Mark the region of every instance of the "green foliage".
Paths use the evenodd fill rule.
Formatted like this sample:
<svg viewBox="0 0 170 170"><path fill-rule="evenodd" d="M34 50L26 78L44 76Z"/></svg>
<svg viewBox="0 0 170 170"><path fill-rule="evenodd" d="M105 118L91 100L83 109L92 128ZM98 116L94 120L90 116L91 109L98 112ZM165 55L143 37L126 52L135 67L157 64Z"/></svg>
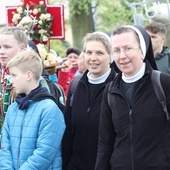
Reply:
<svg viewBox="0 0 170 170"><path fill-rule="evenodd" d="M60 54L58 55L65 58L66 57L65 54L67 47L68 46L64 46L64 43L60 40L50 40L50 48L54 50Z"/></svg>
<svg viewBox="0 0 170 170"><path fill-rule="evenodd" d="M133 18L134 12L131 5L134 2L140 2L143 0L69 0L69 14L70 18L67 22L67 24L71 25L72 30L73 44L73 45L79 47L80 49L83 36L88 32L92 32L94 30L92 26L94 25L92 17L94 18L95 26L95 30L97 31L98 30L111 32L113 28L117 25L124 24L131 24L135 23ZM58 1L63 1L61 0L55 0ZM49 0L52 1L56 1L54 0Z"/></svg>
<svg viewBox="0 0 170 170"><path fill-rule="evenodd" d="M124 2L129 3L138 2L142 2L142 0L124 0Z"/></svg>
<svg viewBox="0 0 170 170"><path fill-rule="evenodd" d="M69 1L70 15L81 15L82 12L86 12L84 13L89 14L89 4L93 1L91 0L71 0Z"/></svg>
<svg viewBox="0 0 170 170"><path fill-rule="evenodd" d="M117 25L124 24L122 23L128 24L132 24L133 22L133 12L128 4L123 0L118 0L120 1L114 0L113 1L107 0L101 0L97 10L97 18L98 24L97 22L96 29L99 30L103 30L110 31Z"/></svg>

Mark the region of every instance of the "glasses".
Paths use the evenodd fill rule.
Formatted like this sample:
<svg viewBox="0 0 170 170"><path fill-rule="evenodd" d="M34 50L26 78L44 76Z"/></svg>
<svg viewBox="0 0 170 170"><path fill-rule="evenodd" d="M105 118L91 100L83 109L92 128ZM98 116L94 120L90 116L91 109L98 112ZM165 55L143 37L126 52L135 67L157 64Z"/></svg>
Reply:
<svg viewBox="0 0 170 170"><path fill-rule="evenodd" d="M121 52L123 51L125 55L129 55L133 53L134 51L135 50L140 48L124 47L126 48L121 49L123 50L119 49L114 49L113 52L113 56L120 56Z"/></svg>

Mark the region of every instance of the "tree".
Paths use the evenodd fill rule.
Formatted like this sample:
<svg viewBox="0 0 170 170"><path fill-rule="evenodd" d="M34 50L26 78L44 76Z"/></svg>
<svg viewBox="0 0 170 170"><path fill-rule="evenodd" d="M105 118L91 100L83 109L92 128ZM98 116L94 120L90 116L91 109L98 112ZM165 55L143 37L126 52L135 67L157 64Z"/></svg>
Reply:
<svg viewBox="0 0 170 170"><path fill-rule="evenodd" d="M145 9L143 5L147 2L147 6L152 6L154 2L152 0L149 4L149 0L144 1L140 0L48 0L52 2L51 5L55 2L61 3L65 4L65 1L69 1L70 13L70 18L67 22L68 25L72 25L71 26L73 41L73 46L74 46L78 47L81 51L82 47L82 43L83 44L82 40L86 33L96 31L104 31L111 32L113 28L117 25L124 23L129 24L133 24L134 22L134 15L136 11L138 14L142 14L145 17L144 22L148 22ZM142 20L140 17L136 19ZM133 4L140 4L134 6ZM54 45L55 49L56 45ZM164 1L166 4L165 0Z"/></svg>
<svg viewBox="0 0 170 170"><path fill-rule="evenodd" d="M95 31L97 30L110 32L114 26L121 23L125 23L132 24L133 22L133 10L131 9L130 2L132 2L132 0L118 0L120 1L114 0L84 0L71 0L69 1L70 13L70 22L72 30L73 40L73 45L76 46L81 49L82 47L82 39L86 33ZM136 3L140 0L135 0Z"/></svg>
<svg viewBox="0 0 170 170"><path fill-rule="evenodd" d="M113 28L115 26L122 23L131 24L133 24L133 14L134 14L131 6L130 6L132 2L138 2L142 0L88 0L69 0L69 15L70 19L67 22L67 24L70 24L72 32L73 42L73 46L78 47L81 51L82 47L82 43L83 44L82 40L86 33L87 33L100 30L101 31L105 31L110 32ZM52 2L56 1L61 3L65 0L51 0Z"/></svg>
<svg viewBox="0 0 170 170"><path fill-rule="evenodd" d="M70 13L70 22L72 30L73 40L73 45L80 49L82 49L82 40L85 34L89 32L94 32L95 30L94 26L93 13L92 9L93 9L91 0L71 0L69 1Z"/></svg>
<svg viewBox="0 0 170 170"><path fill-rule="evenodd" d="M97 18L96 29L99 30L112 31L113 27L114 27L123 23L130 24L134 23L133 22L133 12L130 7L129 4L130 3L127 3L123 0L118 1L116 0L111 1L109 0L101 0L97 11Z"/></svg>

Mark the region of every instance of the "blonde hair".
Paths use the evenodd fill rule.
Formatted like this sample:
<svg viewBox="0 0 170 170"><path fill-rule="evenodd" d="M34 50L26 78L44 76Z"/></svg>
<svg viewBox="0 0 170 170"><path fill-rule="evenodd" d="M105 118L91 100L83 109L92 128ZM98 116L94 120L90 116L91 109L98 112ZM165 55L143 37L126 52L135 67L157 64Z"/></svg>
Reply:
<svg viewBox="0 0 170 170"><path fill-rule="evenodd" d="M112 49L110 41L110 37L105 33L101 32L95 32L91 33L87 33L83 39L84 43L83 51L87 50L86 49L86 46L89 41L98 41L100 42L105 46L106 50L108 53L109 54L111 55L112 53Z"/></svg>
<svg viewBox="0 0 170 170"><path fill-rule="evenodd" d="M23 45L27 46L27 40L28 42L27 37L27 36L23 29L17 27L11 26L7 26L9 27L5 27L0 30L0 34L9 35L14 35L14 37L17 41L19 44L25 44Z"/></svg>
<svg viewBox="0 0 170 170"><path fill-rule="evenodd" d="M36 80L39 80L42 73L43 65L42 66L42 61L38 54L34 51L32 49L28 49L28 50L20 52L11 59L7 64L7 69L14 67L17 67L20 71L24 72L31 71L33 74Z"/></svg>

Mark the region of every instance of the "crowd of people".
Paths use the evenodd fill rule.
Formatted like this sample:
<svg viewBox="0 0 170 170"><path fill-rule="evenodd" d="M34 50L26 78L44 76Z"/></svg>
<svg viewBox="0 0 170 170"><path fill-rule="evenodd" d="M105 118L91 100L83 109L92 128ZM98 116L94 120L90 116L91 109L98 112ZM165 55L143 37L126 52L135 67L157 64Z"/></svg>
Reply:
<svg viewBox="0 0 170 170"><path fill-rule="evenodd" d="M62 62L53 75L49 75L44 66L37 47L33 41L27 39L27 36L23 29L11 26L5 27L0 30L0 54L2 95L1 110L1 120L3 124L1 131L0 170L12 169L17 170L110 170L166 170L170 169L170 123L169 116L166 116L153 86L152 77L153 70L160 70L160 81L165 95L167 108L170 112L170 72L170 50L165 44L167 31L165 26L161 23L157 22L153 22L143 27L135 25L121 25L113 29L110 35L100 31L88 33L83 37L83 46L82 50L75 47L69 47L66 51L66 60ZM51 84L59 90L55 93L52 93ZM63 96L59 95L60 90Z"/></svg>

